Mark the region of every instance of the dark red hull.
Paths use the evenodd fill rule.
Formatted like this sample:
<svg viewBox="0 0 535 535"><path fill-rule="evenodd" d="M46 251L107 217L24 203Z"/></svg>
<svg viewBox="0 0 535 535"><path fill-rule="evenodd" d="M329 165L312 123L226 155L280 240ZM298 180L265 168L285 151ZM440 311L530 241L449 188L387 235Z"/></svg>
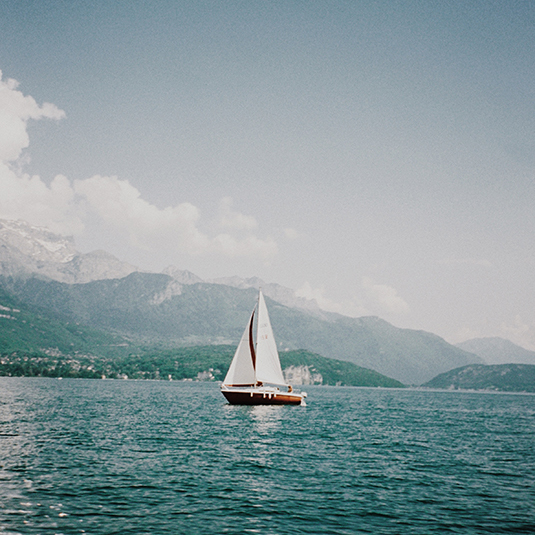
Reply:
<svg viewBox="0 0 535 535"><path fill-rule="evenodd" d="M299 394L280 392L270 394L266 393L253 392L229 390L222 390L222 392L230 404L237 405L300 405L304 397Z"/></svg>

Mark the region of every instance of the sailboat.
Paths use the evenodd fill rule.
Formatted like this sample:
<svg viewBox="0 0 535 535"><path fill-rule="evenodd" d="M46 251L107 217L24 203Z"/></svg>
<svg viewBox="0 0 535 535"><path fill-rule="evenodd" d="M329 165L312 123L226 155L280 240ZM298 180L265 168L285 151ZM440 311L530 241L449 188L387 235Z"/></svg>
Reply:
<svg viewBox="0 0 535 535"><path fill-rule="evenodd" d="M294 392L291 386L285 382L281 367L278 353L264 297L260 289L258 300L240 341L226 376L221 387L221 391L230 404L249 405L296 405L303 404L307 394ZM255 343L253 337L253 325L256 313L257 330Z"/></svg>

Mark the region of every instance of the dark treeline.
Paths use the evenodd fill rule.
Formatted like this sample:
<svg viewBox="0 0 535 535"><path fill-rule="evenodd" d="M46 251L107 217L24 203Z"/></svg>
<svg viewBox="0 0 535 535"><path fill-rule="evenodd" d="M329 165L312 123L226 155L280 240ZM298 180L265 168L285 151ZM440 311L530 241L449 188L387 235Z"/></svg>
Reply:
<svg viewBox="0 0 535 535"><path fill-rule="evenodd" d="M233 356L236 347L226 345L212 345L170 349L146 350L141 353L124 356L107 357L82 354L65 355L60 352L38 352L20 351L0 353L0 376L27 377L54 377L98 379L105 378L169 380L223 380ZM299 384L306 375L308 384L359 386L403 387L401 383L371 370L360 367L348 362L330 359L304 350L281 352L282 368L295 374L289 378L292 383Z"/></svg>
<svg viewBox="0 0 535 535"><path fill-rule="evenodd" d="M205 346L193 348L183 348L155 353L150 353L111 358L77 354L72 356L34 352L15 352L0 355L0 376L51 377L96 378L163 379L181 380L185 379L218 380L223 378L232 358L233 347Z"/></svg>

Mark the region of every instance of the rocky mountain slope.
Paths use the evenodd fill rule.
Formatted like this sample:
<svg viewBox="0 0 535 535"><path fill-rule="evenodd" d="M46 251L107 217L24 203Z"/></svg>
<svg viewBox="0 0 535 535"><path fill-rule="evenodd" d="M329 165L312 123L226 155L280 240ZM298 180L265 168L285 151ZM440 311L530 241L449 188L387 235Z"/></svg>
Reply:
<svg viewBox="0 0 535 535"><path fill-rule="evenodd" d="M37 275L62 282L69 283L83 283L95 280L115 278L120 278L138 270L135 267L119 260L112 255L103 251L96 251L85 254L80 253L76 250L73 238L60 236L51 232L44 228L32 226L23 221L0 220L0 274L6 276Z"/></svg>
<svg viewBox="0 0 535 535"><path fill-rule="evenodd" d="M501 364L514 363L535 364L535 352L523 348L505 339L497 337L491 337L487 338L480 338L472 339L456 345L457 347L480 356L487 364Z"/></svg>
<svg viewBox="0 0 535 535"><path fill-rule="evenodd" d="M230 286L202 283L182 285L166 274L133 273L125 278L71 285L37 278L0 278L0 287L20 302L58 320L77 323L135 339L142 343L158 343L191 345L214 344L237 344L258 295L254 289L241 290ZM397 328L376 317L350 318L341 316L327 321L298 309L290 308L266 298L280 350L293 349L306 349L328 357L348 361L394 378L406 384L419 384L444 371L481 360L477 356L450 345L439 337L430 333Z"/></svg>
<svg viewBox="0 0 535 535"><path fill-rule="evenodd" d="M514 392L535 392L535 365L521 364L504 364L500 365L470 365L452 370L439 375L423 385L424 387L455 390L459 389L470 390L480 390Z"/></svg>
<svg viewBox="0 0 535 535"><path fill-rule="evenodd" d="M140 269L121 261L107 252L99 250L84 254L77 251L73 238L58 235L45 228L33 226L21 220L16 221L0 219L0 275L8 276L35 275L70 284L85 283L97 280L122 278ZM324 319L337 316L321 310L315 301L297 297L293 290L274 283L267 283L256 277L245 279L234 277L219 278L205 281L196 275L186 270L182 270L175 266L169 266L162 272L174 278L179 284L193 284L205 282L243 289L262 287L264 294L287 306L301 309Z"/></svg>
<svg viewBox="0 0 535 535"><path fill-rule="evenodd" d="M210 283L231 286L235 288L244 289L252 288L256 290L261 288L263 293L275 301L288 307L295 308L305 311L310 314L328 321L333 321L341 316L337 314L328 312L321 310L316 301L296 296L295 291L275 283L268 283L257 277L253 277L244 279L239 277L234 276L214 279L205 281Z"/></svg>
<svg viewBox="0 0 535 535"><path fill-rule="evenodd" d="M431 333L397 328L376 317L351 318L323 311L314 302L297 297L293 291L276 284L267 284L259 279L227 278L204 282L194 274L171 266L163 273L139 273L133 267L104 252L81 254L76 251L73 240L18 221L4 221L0 222L0 287L6 299L18 302L50 321L73 325L121 336L141 344L188 345L237 343L256 300L256 289L261 286L267 298L273 325L281 350L305 349L325 356L350 362L371 369L407 384L419 384L442 372L468 364L481 361L480 357L453 346ZM8 340L14 324L0 320L0 332L8 333L4 339ZM22 322L16 326L21 337L26 326ZM18 317L12 316L9 322L16 322Z"/></svg>
<svg viewBox="0 0 535 535"><path fill-rule="evenodd" d="M25 353L55 354L59 353L70 356L87 353L101 355L114 356L125 355L136 348L129 340L102 330L94 329L76 322L56 318L53 314L42 313L37 309L20 301L0 287L0 354Z"/></svg>

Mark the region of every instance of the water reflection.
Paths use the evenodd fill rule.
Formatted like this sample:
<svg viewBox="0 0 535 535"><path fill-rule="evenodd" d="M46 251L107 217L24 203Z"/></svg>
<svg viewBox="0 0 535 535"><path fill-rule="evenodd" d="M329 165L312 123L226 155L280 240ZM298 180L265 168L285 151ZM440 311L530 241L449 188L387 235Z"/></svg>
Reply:
<svg viewBox="0 0 535 535"><path fill-rule="evenodd" d="M250 417L257 432L262 433L267 433L272 432L280 428L281 421L288 407L278 406L252 406L250 412Z"/></svg>
<svg viewBox="0 0 535 535"><path fill-rule="evenodd" d="M28 394L22 390L20 380L0 378L0 492L4 515L13 518L21 518L33 513L35 505L29 498L32 492L33 482L28 473L38 454L38 443L34 430L32 399L36 397L30 385Z"/></svg>

